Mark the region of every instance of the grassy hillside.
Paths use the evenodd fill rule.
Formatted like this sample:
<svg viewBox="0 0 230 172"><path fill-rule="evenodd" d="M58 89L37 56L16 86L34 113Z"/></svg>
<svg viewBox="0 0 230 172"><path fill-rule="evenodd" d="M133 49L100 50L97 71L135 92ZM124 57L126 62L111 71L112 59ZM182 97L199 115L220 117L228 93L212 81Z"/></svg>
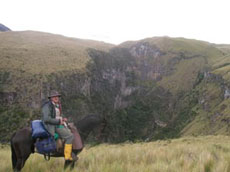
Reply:
<svg viewBox="0 0 230 172"><path fill-rule="evenodd" d="M20 90L18 87L19 85L24 84L29 89L34 90L36 85L35 81L39 81L40 85L44 82L47 82L49 79L48 75L55 73L66 71L74 71L85 72L87 63L89 62L90 58L87 52L87 48L92 48L100 50L108 51L113 45L95 41L88 40L84 40L64 37L64 36L32 31L26 31L22 32L5 32L0 34L0 57L1 61L0 66L0 77L2 85L0 85L0 91L3 90L6 92L10 92Z"/></svg>
<svg viewBox="0 0 230 172"><path fill-rule="evenodd" d="M216 134L214 135L222 134L229 135L230 127L230 122L229 118L230 112L228 91L230 87L229 82L230 77L229 74L229 63L230 61L229 46L225 45L218 45L217 48L223 50L224 54L225 55L215 58L214 63L210 67L207 73L206 71L201 78L200 83L194 89L197 93L198 99L198 103L192 108L197 114L194 120L185 127L181 132L181 136L190 135L201 135Z"/></svg>
<svg viewBox="0 0 230 172"><path fill-rule="evenodd" d="M114 145L104 144L92 147L87 146L79 155L79 161L74 169L80 172L141 172L139 171L148 172L179 172L177 171L209 172L213 171L218 172L230 172L230 138L227 136L206 136L204 137L188 137L177 139L144 143L143 142L137 143L127 143ZM63 158L52 158L49 162L45 161L41 155L35 154L30 156L22 172L47 172L54 171L61 172L64 164ZM11 171L10 156L10 151L8 147L4 148L0 148L1 157L0 158L1 165L0 170L6 172Z"/></svg>
<svg viewBox="0 0 230 172"><path fill-rule="evenodd" d="M158 85L163 87L169 90L173 93L183 91L187 91L191 89L197 77L198 72L204 71L210 68L217 61L221 59L226 56L225 52L224 52L218 47L214 45L207 42L189 39L181 38L159 37L152 37L154 38L149 38L135 42L125 42L119 46L130 48L134 47L138 44L148 43L150 47L154 48L163 53L159 59L151 59L152 64L159 63L164 69L162 80L157 83Z"/></svg>
<svg viewBox="0 0 230 172"><path fill-rule="evenodd" d="M0 48L1 54L0 56L1 60L0 69L5 71L20 70L24 70L22 71L34 74L48 74L54 72L70 70L79 69L83 69L88 61L89 61L89 57L87 53L87 48L93 48L106 51L114 45L102 43L104 42L91 41L69 38L62 36L39 32L29 31L25 31L23 32L8 32L0 34Z"/></svg>

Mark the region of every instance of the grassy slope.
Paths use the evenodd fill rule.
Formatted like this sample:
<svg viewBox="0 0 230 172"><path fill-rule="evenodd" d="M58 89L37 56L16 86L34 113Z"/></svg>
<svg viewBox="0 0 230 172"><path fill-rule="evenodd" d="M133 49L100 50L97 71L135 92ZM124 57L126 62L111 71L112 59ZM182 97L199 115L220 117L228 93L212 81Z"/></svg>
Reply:
<svg viewBox="0 0 230 172"><path fill-rule="evenodd" d="M7 92L14 92L18 90L21 90L21 86L25 87L28 91L30 93L37 89L42 83L47 81L47 76L54 73L65 71L85 71L85 65L89 62L90 58L87 52L87 48L92 48L101 50L108 51L113 45L101 42L88 40L77 39L65 37L60 35L56 35L47 33L30 31L24 31L22 32L5 32L0 34L0 57L1 61L0 66L0 81L5 84L0 85L0 91Z"/></svg>
<svg viewBox="0 0 230 172"><path fill-rule="evenodd" d="M199 102L193 109L197 114L194 120L181 131L182 136L193 135L199 135L216 134L214 135L222 134L229 135L230 131L229 124L229 119L230 109L229 105L230 101L229 98L224 100L224 90L229 87L228 82L230 78L229 74L230 70L229 63L230 65L230 49L229 45L216 45L217 48L221 50L225 55L217 57L212 60L210 69L210 73L215 74L215 75L223 78L223 81L213 79L213 81L204 80L196 89L199 93L199 97L200 101L203 100L203 103Z"/></svg>
<svg viewBox="0 0 230 172"><path fill-rule="evenodd" d="M80 153L79 158L80 158L75 169L80 172L141 172L139 171L148 172L152 171L157 172L175 172L182 171L180 172L189 171L198 172L202 171L207 172L213 171L220 172L230 172L229 162L230 164L230 138L227 136L206 136L204 137L189 137L178 139L145 143L134 143L136 144L129 143L113 145L104 144L93 147L87 147ZM41 155L36 154L30 156L22 172L46 172L50 171L61 172L64 164L63 158L52 158L50 162L45 161ZM1 165L0 170L6 172L11 171L10 156L10 152L9 148L0 148L1 157L0 158Z"/></svg>
<svg viewBox="0 0 230 172"><path fill-rule="evenodd" d="M113 46L113 45L95 41L75 39L62 36L39 32L27 31L22 32L6 32L0 34L0 49L1 53L0 56L1 60L0 69L5 71L12 70L23 70L29 73L37 74L42 73L49 73L66 70L83 69L90 58L86 52L87 48L94 48L102 50L107 50Z"/></svg>
<svg viewBox="0 0 230 172"><path fill-rule="evenodd" d="M187 91L191 89L197 77L198 72L202 71L210 66L217 57L222 56L222 52L210 44L206 42L200 41L181 38L174 38L176 39L166 38L162 40L158 40L158 45L160 49L169 53L165 55L169 57L167 58L176 57L180 55L180 54L184 54L185 57L180 60L174 67L174 71L169 75L163 78L159 83L159 85L164 87L164 88L168 89L174 93L180 91Z"/></svg>
<svg viewBox="0 0 230 172"><path fill-rule="evenodd" d="M221 50L224 54L224 55L218 58L217 57L212 66L213 71L211 72L218 75L221 75L225 80L229 80L230 78L229 71L230 73L230 45L216 45L217 48Z"/></svg>

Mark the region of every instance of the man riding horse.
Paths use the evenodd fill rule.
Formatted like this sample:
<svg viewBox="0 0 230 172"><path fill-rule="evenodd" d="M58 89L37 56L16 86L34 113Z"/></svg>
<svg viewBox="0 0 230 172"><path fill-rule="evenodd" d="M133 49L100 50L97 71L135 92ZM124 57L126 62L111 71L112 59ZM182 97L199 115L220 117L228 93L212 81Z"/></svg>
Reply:
<svg viewBox="0 0 230 172"><path fill-rule="evenodd" d="M64 151L64 156L65 160L67 163L71 163L73 161L72 156L72 142L74 137L70 130L68 129L66 124L67 120L67 118L63 117L61 105L60 100L61 94L54 90L52 90L49 95L48 97L48 101L42 106L42 120L47 131L53 136L54 136L56 132L60 138L65 140Z"/></svg>
<svg viewBox="0 0 230 172"><path fill-rule="evenodd" d="M61 95L56 91L51 91L48 97L48 101L42 106L42 120L46 129L47 129L52 136L56 135L55 133L59 134L60 138L65 140L64 150L60 149L62 151L55 155L50 155L53 157L63 157L63 152L65 160L64 169L68 168L73 169L75 162L78 158L77 159L77 154L81 152L83 148L83 144L79 133L81 133L83 139L86 139L90 132L94 130L98 126L102 125L105 126L102 119L97 115L88 115L76 123L72 126L70 126L71 132L66 126L67 119L63 117L60 100ZM24 166L31 153L35 153L34 147L35 145L35 141L32 137L32 131L31 127L26 126L14 132L12 136L10 141L11 145L11 152L12 166L14 171L20 171ZM76 129L75 124L77 127Z"/></svg>

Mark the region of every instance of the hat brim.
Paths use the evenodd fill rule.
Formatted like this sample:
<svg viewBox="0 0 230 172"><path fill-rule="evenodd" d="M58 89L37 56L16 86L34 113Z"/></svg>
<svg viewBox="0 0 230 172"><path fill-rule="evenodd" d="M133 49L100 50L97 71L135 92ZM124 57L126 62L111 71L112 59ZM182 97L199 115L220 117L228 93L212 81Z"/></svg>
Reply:
<svg viewBox="0 0 230 172"><path fill-rule="evenodd" d="M47 97L49 98L54 97L61 97L61 94L57 94L53 95Z"/></svg>

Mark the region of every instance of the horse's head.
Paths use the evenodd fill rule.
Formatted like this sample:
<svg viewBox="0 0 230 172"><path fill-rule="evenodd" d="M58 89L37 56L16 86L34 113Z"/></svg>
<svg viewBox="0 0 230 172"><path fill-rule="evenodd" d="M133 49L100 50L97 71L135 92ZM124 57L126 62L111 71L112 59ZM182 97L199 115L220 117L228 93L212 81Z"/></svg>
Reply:
<svg viewBox="0 0 230 172"><path fill-rule="evenodd" d="M102 130L101 128L104 128L105 124L104 125L105 121L105 120L98 115L90 115L86 116L82 119L76 123L77 128L83 140L85 140L91 131L93 131L97 129Z"/></svg>

